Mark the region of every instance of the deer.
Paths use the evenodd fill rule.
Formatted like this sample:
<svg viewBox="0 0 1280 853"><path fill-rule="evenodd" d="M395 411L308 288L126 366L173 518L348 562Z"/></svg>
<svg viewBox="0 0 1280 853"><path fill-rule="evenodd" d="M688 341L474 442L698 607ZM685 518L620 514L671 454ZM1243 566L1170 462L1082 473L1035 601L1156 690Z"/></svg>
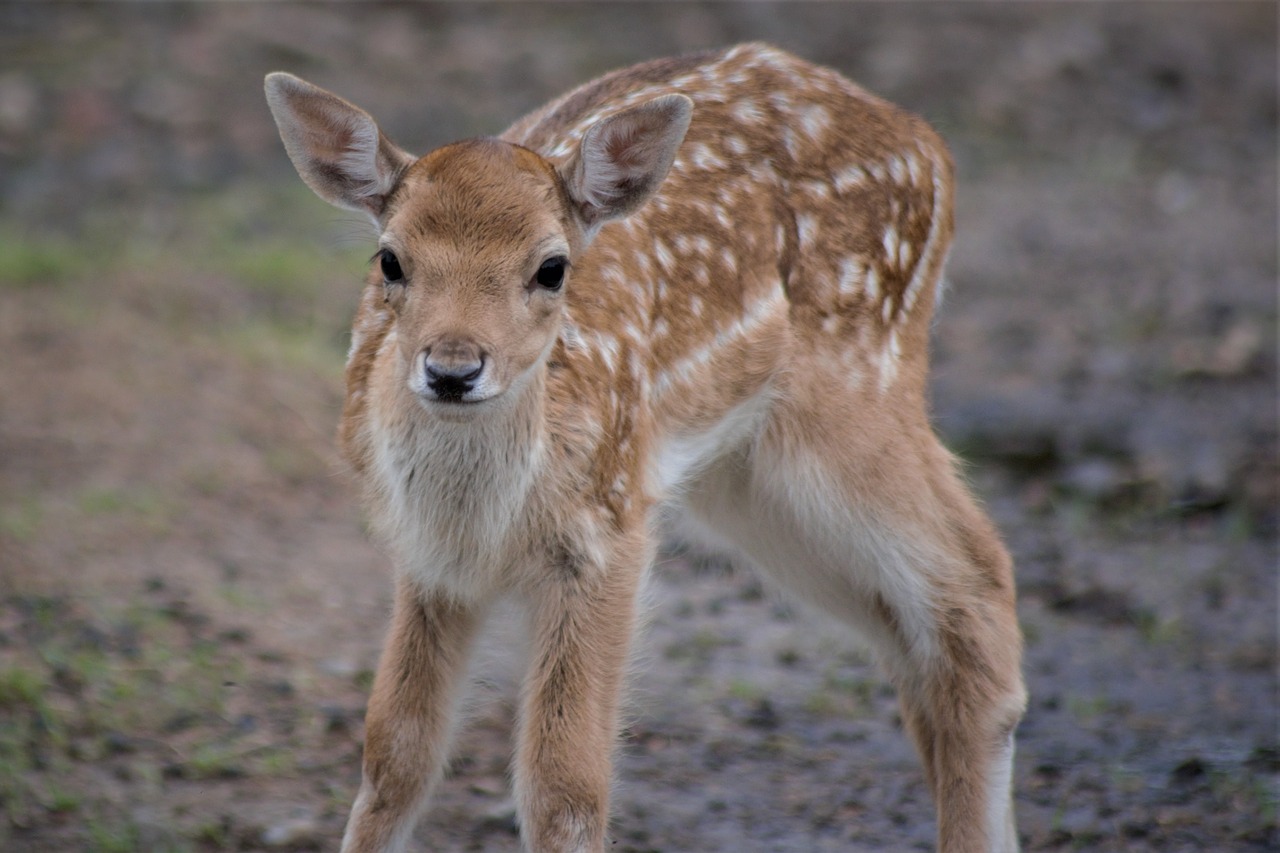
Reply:
<svg viewBox="0 0 1280 853"><path fill-rule="evenodd" d="M924 120L877 97L840 75L766 44L751 43L713 52L647 62L590 81L529 114L499 135L454 142L417 158L394 144L368 113L330 92L282 71L266 76L265 94L288 155L303 181L323 200L371 219L378 240L353 323L338 441L362 491L374 536L392 557L395 594L390 626L368 700L361 782L343 837L343 851L403 851L444 772L475 639L496 601L516 601L526 619L528 659L519 694L512 779L522 845L532 852L605 850L621 689L640 615L637 597L654 563L665 513L681 539L717 549L758 570L787 595L848 625L868 646L892 683L936 808L938 849L946 853L1018 850L1012 795L1013 734L1026 704L1011 557L930 424L926 401L929 332L953 232L954 166L945 144Z"/></svg>

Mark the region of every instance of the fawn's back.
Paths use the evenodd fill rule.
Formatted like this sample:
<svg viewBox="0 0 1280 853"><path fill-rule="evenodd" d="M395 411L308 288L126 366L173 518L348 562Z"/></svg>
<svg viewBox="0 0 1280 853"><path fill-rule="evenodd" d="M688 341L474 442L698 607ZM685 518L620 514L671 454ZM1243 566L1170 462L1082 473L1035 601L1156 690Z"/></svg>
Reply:
<svg viewBox="0 0 1280 853"><path fill-rule="evenodd" d="M867 380L883 391L903 378L908 389L919 390L924 364L924 337L934 295L922 293L940 267L951 238L951 162L943 144L924 122L861 89L841 76L762 44L746 44L725 52L652 62L593 81L518 122L502 136L555 160L572 153L588 127L611 113L665 94L682 93L693 101L693 119L672 169L657 196L631 217L603 229L582 264L568 311L567 329L590 332L587 344L607 372L618 373L609 356L621 347L639 354L643 396L656 402L660 421L678 429L740 401L793 357L840 359L851 388ZM778 358L770 365L753 364L762 349Z"/></svg>

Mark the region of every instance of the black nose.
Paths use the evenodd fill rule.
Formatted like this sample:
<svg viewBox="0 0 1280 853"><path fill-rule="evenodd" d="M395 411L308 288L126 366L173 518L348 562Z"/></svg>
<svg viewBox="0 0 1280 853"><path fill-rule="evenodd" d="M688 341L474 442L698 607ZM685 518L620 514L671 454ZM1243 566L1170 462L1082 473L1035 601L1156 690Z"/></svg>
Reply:
<svg viewBox="0 0 1280 853"><path fill-rule="evenodd" d="M457 348L440 348L434 351L427 352L424 362L426 384L439 400L450 402L456 402L473 389L475 381L480 377L484 369L483 354L475 350L459 352ZM462 349L471 350L470 346Z"/></svg>

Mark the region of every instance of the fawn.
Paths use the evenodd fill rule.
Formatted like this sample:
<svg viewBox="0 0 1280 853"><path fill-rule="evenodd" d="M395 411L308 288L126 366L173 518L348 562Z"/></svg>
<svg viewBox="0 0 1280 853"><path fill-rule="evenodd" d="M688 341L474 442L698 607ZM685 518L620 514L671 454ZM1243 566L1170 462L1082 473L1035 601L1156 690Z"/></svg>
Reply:
<svg viewBox="0 0 1280 853"><path fill-rule="evenodd" d="M269 74L265 92L288 154L305 182L325 201L372 217L379 245L354 321L339 439L398 569L393 621L368 705L362 783L344 837L343 850L403 850L443 766L469 651L486 610L498 597L516 598L528 613L530 661L521 696L513 779L523 842L532 851L603 850L620 685L637 616L636 593L654 558L658 507L676 505L683 534L732 551L794 595L859 629L892 679L937 808L939 848L947 853L1017 850L1011 795L1013 731L1025 705L1011 560L929 425L924 400L932 308L952 236L953 166L943 143L925 123L829 71L759 43L643 64L593 80L517 122L501 136L454 143L416 159L391 143L368 113L288 73Z"/></svg>

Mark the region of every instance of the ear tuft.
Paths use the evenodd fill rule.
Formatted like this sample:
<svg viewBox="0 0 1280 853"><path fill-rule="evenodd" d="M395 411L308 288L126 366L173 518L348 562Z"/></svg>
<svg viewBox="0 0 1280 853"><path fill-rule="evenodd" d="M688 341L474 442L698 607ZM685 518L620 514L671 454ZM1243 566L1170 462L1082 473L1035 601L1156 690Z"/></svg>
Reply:
<svg viewBox="0 0 1280 853"><path fill-rule="evenodd" d="M377 221L384 211L386 200L403 172L415 159L388 141L369 115L343 99L290 74L275 71L265 78L265 95L288 155L305 183L323 199L337 206L367 213Z"/></svg>
<svg viewBox="0 0 1280 853"><path fill-rule="evenodd" d="M589 227L632 213L655 193L667 175L690 124L693 104L687 96L673 94L660 97L602 119L586 131L577 154L564 168L562 173L570 196L578 205L580 215Z"/></svg>

